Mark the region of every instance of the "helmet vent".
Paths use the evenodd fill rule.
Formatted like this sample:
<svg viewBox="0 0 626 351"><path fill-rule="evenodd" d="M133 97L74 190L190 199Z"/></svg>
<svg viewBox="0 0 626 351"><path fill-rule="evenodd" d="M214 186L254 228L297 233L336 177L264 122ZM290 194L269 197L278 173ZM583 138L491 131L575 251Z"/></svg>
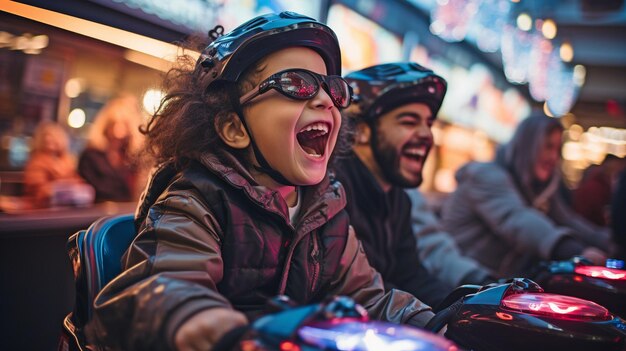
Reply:
<svg viewBox="0 0 626 351"><path fill-rule="evenodd" d="M420 71L424 71L429 70L425 68L416 63L412 62L410 62L409 65L413 70Z"/></svg>
<svg viewBox="0 0 626 351"><path fill-rule="evenodd" d="M329 74L340 74L341 70L340 57L340 51L336 36L332 30L322 23L308 17L288 12L278 14L267 14L252 19L242 24L229 33L222 34L221 30L214 33L216 37L203 51L203 59L200 63L203 67L215 70L214 80L222 80L232 82L236 82L247 68L253 65L261 58L286 47L295 46L309 47L319 52L326 64ZM207 58L213 59L212 64Z"/></svg>
<svg viewBox="0 0 626 351"><path fill-rule="evenodd" d="M243 24L237 28L237 32L244 32L254 28L259 27L269 22L268 21L267 19L263 17L258 17L256 18L251 20ZM235 32L234 30L233 33Z"/></svg>
<svg viewBox="0 0 626 351"><path fill-rule="evenodd" d="M385 65L381 65L377 67L377 75L379 79L385 79L391 77L393 77L404 74L404 70L400 67L396 65L391 64L387 64Z"/></svg>
<svg viewBox="0 0 626 351"><path fill-rule="evenodd" d="M279 17L283 18L300 19L312 19L312 18L290 11L284 11L279 14Z"/></svg>

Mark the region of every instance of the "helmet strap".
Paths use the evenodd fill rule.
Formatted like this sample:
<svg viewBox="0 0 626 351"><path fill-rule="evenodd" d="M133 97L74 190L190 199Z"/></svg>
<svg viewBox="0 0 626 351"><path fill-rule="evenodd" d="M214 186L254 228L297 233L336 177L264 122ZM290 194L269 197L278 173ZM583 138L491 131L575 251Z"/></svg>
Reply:
<svg viewBox="0 0 626 351"><path fill-rule="evenodd" d="M275 181L281 184L289 186L296 186L288 180L279 172L271 167L261 152L257 145L251 132L246 123L243 112L243 108L239 102L239 96L236 84L231 84L229 88L229 96L231 104L241 122L249 137L254 155L260 166L252 165L256 170L267 174Z"/></svg>

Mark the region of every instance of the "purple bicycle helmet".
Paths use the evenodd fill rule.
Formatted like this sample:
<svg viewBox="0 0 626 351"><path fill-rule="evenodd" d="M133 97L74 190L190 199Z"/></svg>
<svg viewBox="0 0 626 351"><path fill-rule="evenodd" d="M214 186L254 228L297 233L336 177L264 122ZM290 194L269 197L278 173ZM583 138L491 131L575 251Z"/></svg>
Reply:
<svg viewBox="0 0 626 351"><path fill-rule="evenodd" d="M234 29L230 32L218 37L202 51L199 62L207 71L210 81L209 85L216 81L236 82L244 71L260 59L269 54L288 47L300 46L311 48L320 54L325 62L328 75L341 75L341 56L338 41L334 32L326 25L312 18L292 12L286 11L278 14L267 14L256 17ZM216 34L222 34L219 30Z"/></svg>

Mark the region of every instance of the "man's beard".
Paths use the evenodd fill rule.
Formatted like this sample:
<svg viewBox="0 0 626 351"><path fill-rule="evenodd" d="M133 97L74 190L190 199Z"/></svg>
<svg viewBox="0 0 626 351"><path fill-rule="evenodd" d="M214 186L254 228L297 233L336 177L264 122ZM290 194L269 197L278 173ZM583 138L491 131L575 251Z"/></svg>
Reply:
<svg viewBox="0 0 626 351"><path fill-rule="evenodd" d="M373 128L373 137L371 140L371 146L373 153L375 159L386 180L393 185L403 188L414 188L419 186L422 182L422 174L421 170L415 181L403 177L400 171L400 162L401 156L392 145L388 144L385 139L383 133Z"/></svg>

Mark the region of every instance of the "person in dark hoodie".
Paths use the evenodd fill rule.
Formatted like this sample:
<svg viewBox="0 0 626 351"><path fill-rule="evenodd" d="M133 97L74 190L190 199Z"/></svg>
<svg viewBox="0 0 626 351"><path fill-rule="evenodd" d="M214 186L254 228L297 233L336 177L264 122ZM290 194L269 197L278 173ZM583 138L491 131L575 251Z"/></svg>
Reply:
<svg viewBox="0 0 626 351"><path fill-rule="evenodd" d="M148 145L162 165L152 177L139 205L136 216L137 236L121 261L123 272L100 292L94 303L94 319L85 329L89 340L109 350L209 350L225 333L254 319L266 310L268 298L284 293L300 304L314 303L335 295L347 295L363 306L373 319L424 326L433 315L429 307L408 293L397 290L385 291L379 274L371 267L350 226L345 206L345 193L340 184L328 177L327 166L340 135L342 120L339 110L351 104L351 89L340 75L341 57L336 36L330 28L314 19L290 12L258 16L226 34L220 26L212 31L214 41L203 50L197 61L189 58L188 65L171 71L165 85L169 90L160 107L144 130Z"/></svg>
<svg viewBox="0 0 626 351"><path fill-rule="evenodd" d="M616 245L616 257L622 260L626 260L626 170L623 170L620 174L616 186L616 190L612 196L611 207L610 206L612 237Z"/></svg>
<svg viewBox="0 0 626 351"><path fill-rule="evenodd" d="M452 289L429 273L420 260L411 226L411 201L403 189L417 187L422 181L422 167L433 142L431 127L443 100L446 90L446 81L431 70L410 62L402 62L377 65L353 72L345 77L354 90L356 102L344 113L355 125L354 142L351 153L338 161L334 168L337 178L345 187L348 200L347 210L358 237L362 242L369 261L381 274L387 289L397 288L411 293L431 306L437 306Z"/></svg>
<svg viewBox="0 0 626 351"><path fill-rule="evenodd" d="M572 206L574 210L587 220L599 226L610 226L610 207L612 195L615 191L620 172L626 167L626 162L624 159L612 154L607 154L600 165L593 165L586 169L578 186L572 193Z"/></svg>
<svg viewBox="0 0 626 351"><path fill-rule="evenodd" d="M607 229L596 226L585 220L568 207L557 191L560 181L561 136L563 129L558 119L548 117L542 114L535 114L522 121L518 126L511 140L498 150L495 161L486 163L472 162L462 167L456 174L458 186L444 204L442 211L442 222L445 229L452 234L463 252L494 271L496 275L507 277L528 275L541 260L564 260L579 254L597 264L603 264L608 252L612 249L610 234Z"/></svg>

